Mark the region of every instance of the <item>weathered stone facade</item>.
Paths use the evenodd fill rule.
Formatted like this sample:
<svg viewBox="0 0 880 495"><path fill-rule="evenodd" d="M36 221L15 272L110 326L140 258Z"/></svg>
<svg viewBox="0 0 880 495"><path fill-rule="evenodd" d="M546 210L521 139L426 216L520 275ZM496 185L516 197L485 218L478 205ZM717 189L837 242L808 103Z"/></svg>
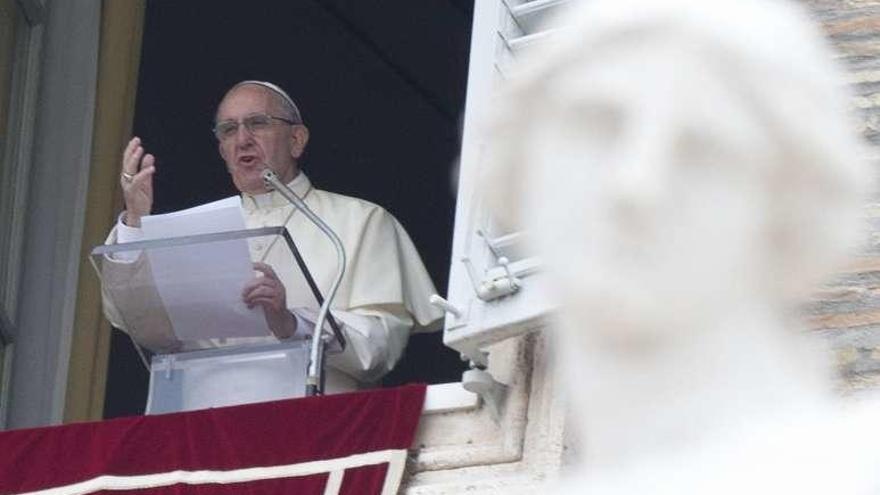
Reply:
<svg viewBox="0 0 880 495"><path fill-rule="evenodd" d="M810 327L828 339L834 351L843 380L843 391L848 393L880 387L880 202L877 192L864 210L869 231L868 238L848 268L834 277L815 294L813 301L806 306ZM805 0L813 15L823 26L846 69L854 96L853 102L859 113L858 128L870 144L870 159L876 162L880 154L880 0Z"/></svg>

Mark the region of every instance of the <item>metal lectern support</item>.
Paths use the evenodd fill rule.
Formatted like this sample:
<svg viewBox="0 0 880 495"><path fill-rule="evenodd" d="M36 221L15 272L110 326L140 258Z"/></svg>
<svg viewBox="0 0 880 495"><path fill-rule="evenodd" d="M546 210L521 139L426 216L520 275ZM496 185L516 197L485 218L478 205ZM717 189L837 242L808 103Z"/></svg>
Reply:
<svg viewBox="0 0 880 495"><path fill-rule="evenodd" d="M322 304L313 333L309 367L307 376L306 393L307 397L323 393L324 377L324 364L325 350L322 336L324 319L329 316L329 308L341 283L346 267L346 255L344 247L338 235L319 217L309 208L299 196L279 180L272 168L267 166L261 174L267 189L277 191L311 222L327 236L337 253L337 272L329 292L328 299ZM344 349L345 342L340 331L335 327L333 327L335 335Z"/></svg>

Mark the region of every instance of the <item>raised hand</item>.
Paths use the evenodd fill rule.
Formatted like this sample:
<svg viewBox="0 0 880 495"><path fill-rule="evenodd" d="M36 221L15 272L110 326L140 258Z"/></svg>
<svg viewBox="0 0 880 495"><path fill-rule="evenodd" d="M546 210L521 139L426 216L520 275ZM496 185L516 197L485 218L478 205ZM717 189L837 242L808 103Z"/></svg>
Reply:
<svg viewBox="0 0 880 495"><path fill-rule="evenodd" d="M155 170L155 157L150 154L145 154L139 137L133 137L124 151L120 179L123 192L126 210L123 222L127 225L133 227L141 227L141 217L150 213L153 201L153 186L152 181Z"/></svg>

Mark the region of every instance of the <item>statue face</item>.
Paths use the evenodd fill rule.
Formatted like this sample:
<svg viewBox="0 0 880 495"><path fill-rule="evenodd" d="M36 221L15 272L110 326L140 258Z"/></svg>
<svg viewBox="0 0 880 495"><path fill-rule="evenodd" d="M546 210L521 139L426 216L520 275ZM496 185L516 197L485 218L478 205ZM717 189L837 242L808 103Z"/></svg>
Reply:
<svg viewBox="0 0 880 495"><path fill-rule="evenodd" d="M673 325L710 316L736 298L748 297L764 283L761 271L767 210L770 147L763 126L750 107L728 83L729 74L696 66L699 55L684 46L654 46L655 59L645 60L643 50L622 48L591 55L589 64L575 63L550 76L535 98L527 142L522 145L528 187L525 225L539 230L534 237L559 282L558 297L569 298L593 324L629 327L663 322Z"/></svg>
<svg viewBox="0 0 880 495"><path fill-rule="evenodd" d="M553 297L576 326L609 338L626 338L652 332L674 335L679 328L715 328L744 308L778 315L791 309L836 263L857 238L857 211L869 177L851 128L840 87L824 46L787 11L746 27L751 12L767 8L763 2L750 2L751 8L731 9L731 17L721 16L703 2L689 2L694 15L682 15L662 3L655 3L657 20L638 9L617 8L616 2L600 2L609 12L600 9L580 19L583 32L570 29L511 80L506 99L499 102L486 160L484 195L500 219L529 232L533 251L543 257ZM709 30L700 14L719 23Z"/></svg>

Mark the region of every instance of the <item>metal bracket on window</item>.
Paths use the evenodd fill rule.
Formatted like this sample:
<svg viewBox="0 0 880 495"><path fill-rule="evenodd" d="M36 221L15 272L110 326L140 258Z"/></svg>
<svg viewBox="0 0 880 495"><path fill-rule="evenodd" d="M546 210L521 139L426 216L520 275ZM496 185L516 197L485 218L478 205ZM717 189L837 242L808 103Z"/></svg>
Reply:
<svg viewBox="0 0 880 495"><path fill-rule="evenodd" d="M501 277L481 279L469 257L465 257L461 259L465 266L475 292L478 298L487 302L516 293L521 287L521 280L514 275L510 269L509 265L510 263L509 259L501 254L493 243L481 230L477 230L477 234L485 241L486 245L495 259L497 264L503 268L505 275Z"/></svg>
<svg viewBox="0 0 880 495"><path fill-rule="evenodd" d="M473 265L469 258L466 257L461 259L465 265L477 297L482 300L488 302L518 292L521 286L520 280L513 275L508 266L509 262L505 256L496 261L505 269L506 276L495 279L486 279L478 281L479 278Z"/></svg>
<svg viewBox="0 0 880 495"><path fill-rule="evenodd" d="M434 306L444 311L444 312L452 314L457 320L463 317L463 313L458 307L454 305L444 298L436 294L434 294L429 297L429 303Z"/></svg>
<svg viewBox="0 0 880 495"><path fill-rule="evenodd" d="M508 386L495 380L489 372L485 370L485 367L471 361L471 368L463 373L462 378L462 384L465 389L471 392L478 394L483 402L489 410L490 414L495 421L499 420L501 416L508 391Z"/></svg>

